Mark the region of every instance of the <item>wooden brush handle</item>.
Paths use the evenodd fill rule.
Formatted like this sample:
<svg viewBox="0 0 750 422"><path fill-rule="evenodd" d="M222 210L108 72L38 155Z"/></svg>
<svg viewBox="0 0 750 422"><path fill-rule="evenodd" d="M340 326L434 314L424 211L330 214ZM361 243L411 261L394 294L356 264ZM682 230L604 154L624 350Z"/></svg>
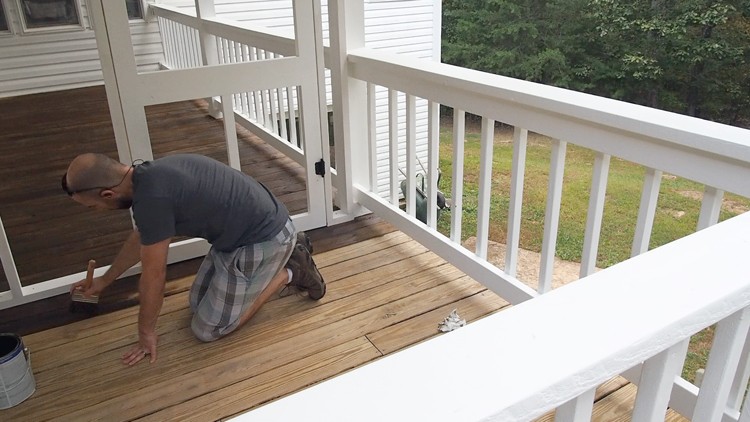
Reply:
<svg viewBox="0 0 750 422"><path fill-rule="evenodd" d="M83 286L83 289L86 290L90 288L93 281L93 277L94 271L96 267L96 261L92 259L88 261L87 273L85 283Z"/></svg>

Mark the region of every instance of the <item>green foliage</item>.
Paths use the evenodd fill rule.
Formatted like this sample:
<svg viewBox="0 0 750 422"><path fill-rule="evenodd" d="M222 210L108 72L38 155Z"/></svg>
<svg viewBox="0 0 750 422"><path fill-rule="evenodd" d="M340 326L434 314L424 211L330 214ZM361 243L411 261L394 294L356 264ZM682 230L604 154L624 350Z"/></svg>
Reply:
<svg viewBox="0 0 750 422"><path fill-rule="evenodd" d="M636 0L624 2L619 0L443 0L443 61L456 65L605 96L735 125L747 125L750 120L750 2L746 0Z"/></svg>
<svg viewBox="0 0 750 422"><path fill-rule="evenodd" d="M585 89L589 84L574 75L587 75L597 66L579 61L582 51L586 49L586 45L574 45L568 42L572 36L571 32L579 29L580 21L569 7L569 3L585 4L584 0L568 0L564 2L523 1L511 0L446 0L443 4L443 60L448 63L498 74L554 85L567 87L578 84L575 88Z"/></svg>

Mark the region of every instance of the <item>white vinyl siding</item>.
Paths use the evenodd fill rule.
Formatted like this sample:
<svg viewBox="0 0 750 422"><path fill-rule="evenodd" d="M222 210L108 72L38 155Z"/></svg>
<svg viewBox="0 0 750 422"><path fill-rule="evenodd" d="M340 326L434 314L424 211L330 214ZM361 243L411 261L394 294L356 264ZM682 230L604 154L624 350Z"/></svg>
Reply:
<svg viewBox="0 0 750 422"><path fill-rule="evenodd" d="M35 93L69 89L102 84L103 80L94 33L87 11L85 0L81 1L81 21L83 28L63 30L38 31L21 35L22 31L16 1L2 0L6 8L8 22L13 34L4 36L0 35L0 98ZM157 24L134 19L130 24L136 57L136 61L140 71L157 70L163 55L161 41Z"/></svg>

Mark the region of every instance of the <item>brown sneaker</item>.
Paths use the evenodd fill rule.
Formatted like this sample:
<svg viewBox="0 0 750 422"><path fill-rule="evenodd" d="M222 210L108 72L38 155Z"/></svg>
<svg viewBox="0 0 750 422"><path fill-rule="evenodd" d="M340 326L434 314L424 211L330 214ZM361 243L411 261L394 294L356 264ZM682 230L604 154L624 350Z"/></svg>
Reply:
<svg viewBox="0 0 750 422"><path fill-rule="evenodd" d="M296 244L298 245L302 245L306 248L310 255L311 254L313 253L313 246L311 241L307 234L303 231L299 231L297 234L296 239Z"/></svg>
<svg viewBox="0 0 750 422"><path fill-rule="evenodd" d="M303 291L307 291L309 299L317 300L323 297L326 291L326 285L311 256L304 244L297 244L294 249L285 267L291 269L292 273L292 281L288 285Z"/></svg>

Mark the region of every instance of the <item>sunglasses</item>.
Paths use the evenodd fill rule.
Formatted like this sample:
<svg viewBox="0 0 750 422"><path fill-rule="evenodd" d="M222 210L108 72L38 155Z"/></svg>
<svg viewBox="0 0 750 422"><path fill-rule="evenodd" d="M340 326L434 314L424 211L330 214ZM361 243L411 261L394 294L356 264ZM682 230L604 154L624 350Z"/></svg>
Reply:
<svg viewBox="0 0 750 422"><path fill-rule="evenodd" d="M62 177L61 182L61 186L63 190L67 195L71 197L76 194L97 189L105 190L106 189L112 189L120 185L125 179L130 171L135 167L135 161L130 167L121 180L118 184L110 186L98 186L81 189L72 190L69 187L66 180L67 176L67 171Z"/></svg>

